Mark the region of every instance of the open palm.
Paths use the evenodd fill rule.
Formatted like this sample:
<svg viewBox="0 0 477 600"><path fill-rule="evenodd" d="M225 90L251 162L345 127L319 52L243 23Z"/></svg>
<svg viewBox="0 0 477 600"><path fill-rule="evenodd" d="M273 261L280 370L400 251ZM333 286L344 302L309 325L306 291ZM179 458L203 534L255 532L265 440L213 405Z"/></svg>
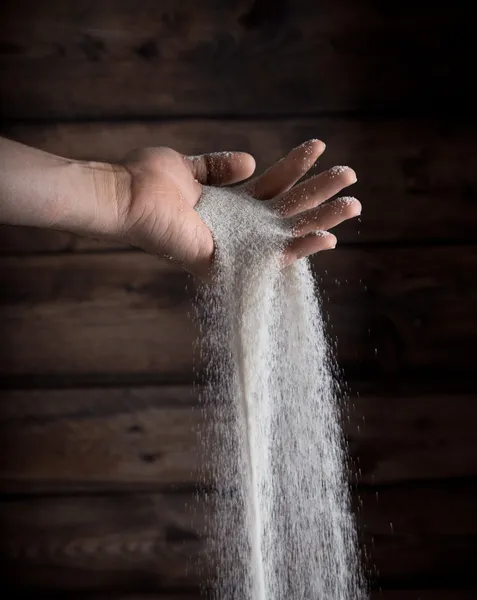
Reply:
<svg viewBox="0 0 477 600"><path fill-rule="evenodd" d="M126 197L121 203L123 215L122 231L126 241L151 253L171 258L196 275L203 277L212 263L214 248L211 232L194 209L201 196L202 185L226 185L242 181L251 176L255 168L255 161L249 154L238 152L222 152L188 158L170 148L144 148L132 153L122 162L132 181ZM283 259L285 265L302 257L336 246L336 237L326 231L345 220L360 214L361 204L354 198L343 198L325 202L357 180L353 170L346 167L336 167L295 185L313 165L324 150L324 144L318 140L311 140L296 148L262 174L241 185L245 191L257 199L268 201L274 210L290 223L294 238L287 246Z"/></svg>

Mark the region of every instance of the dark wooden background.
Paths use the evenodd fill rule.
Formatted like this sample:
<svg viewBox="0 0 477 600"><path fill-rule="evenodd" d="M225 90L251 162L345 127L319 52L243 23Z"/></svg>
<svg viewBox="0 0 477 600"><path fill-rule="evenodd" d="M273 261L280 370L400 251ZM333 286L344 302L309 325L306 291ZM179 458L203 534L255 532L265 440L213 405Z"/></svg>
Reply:
<svg viewBox="0 0 477 600"><path fill-rule="evenodd" d="M5 0L0 8L0 103L1 133L67 157L113 160L140 145L169 145L188 154L227 148L252 151L262 168L308 137L321 137L329 147L320 165L351 164L361 178L355 192L364 204L363 223L342 226L338 250L316 258L339 360L350 386L353 409L346 429L357 470L356 492L359 519L375 600L469 600L477 597L477 439L476 435L477 221L476 19L468 2L349 0ZM0 384L0 551L3 586L12 593L104 600L196 598L201 576L193 566L203 544L201 529L204 506L195 492L200 456L198 435L204 422L193 389L192 341L187 276L143 253L52 232L3 228L0 245Z"/></svg>

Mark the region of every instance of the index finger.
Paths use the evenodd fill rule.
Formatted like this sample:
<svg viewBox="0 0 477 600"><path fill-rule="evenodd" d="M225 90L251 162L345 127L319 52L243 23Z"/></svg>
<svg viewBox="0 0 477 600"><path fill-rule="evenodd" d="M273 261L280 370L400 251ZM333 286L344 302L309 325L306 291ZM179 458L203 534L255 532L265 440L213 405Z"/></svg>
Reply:
<svg viewBox="0 0 477 600"><path fill-rule="evenodd" d="M273 198L288 191L314 164L324 151L326 146L323 142L317 139L312 139L295 148L283 158L269 168L261 175L246 183L244 189L257 199L265 200Z"/></svg>

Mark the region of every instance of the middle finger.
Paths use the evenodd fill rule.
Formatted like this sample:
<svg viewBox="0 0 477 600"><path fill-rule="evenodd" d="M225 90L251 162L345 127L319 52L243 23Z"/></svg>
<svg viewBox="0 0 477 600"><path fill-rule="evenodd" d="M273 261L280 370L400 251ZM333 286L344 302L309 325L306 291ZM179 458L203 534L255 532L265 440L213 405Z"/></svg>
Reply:
<svg viewBox="0 0 477 600"><path fill-rule="evenodd" d="M310 209L324 202L345 188L355 183L357 180L356 174L353 169L346 166L336 166L326 171L311 178L296 186L275 201L273 205L280 215L289 217Z"/></svg>

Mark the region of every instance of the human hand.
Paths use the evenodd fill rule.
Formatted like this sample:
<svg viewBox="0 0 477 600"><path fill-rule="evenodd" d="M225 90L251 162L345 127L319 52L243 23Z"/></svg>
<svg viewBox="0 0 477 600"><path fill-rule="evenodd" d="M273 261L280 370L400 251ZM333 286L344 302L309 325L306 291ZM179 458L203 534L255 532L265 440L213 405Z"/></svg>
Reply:
<svg viewBox="0 0 477 600"><path fill-rule="evenodd" d="M235 183L248 178L255 170L255 161L251 155L240 152L221 152L196 156L185 156L169 148L159 147L138 150L127 156L122 164L130 176L130 185L126 192L126 198L119 201L123 216L122 230L126 241L151 253L174 260L192 273L201 276L208 272L214 251L214 245L211 232L194 209L201 196L202 185L217 186Z"/></svg>
<svg viewBox="0 0 477 600"><path fill-rule="evenodd" d="M194 209L200 198L203 185L221 185L234 183L248 178L254 171L256 161L247 153L225 152L194 157L186 157L168 148L148 148L131 153L122 163L131 180L118 199L121 232L124 241L154 254L171 258L198 276L205 276L211 264L214 250L212 234ZM336 167L295 185L314 164L326 147L320 140L311 140L292 150L286 157L269 168L266 172L242 185L243 189L256 199L265 200L285 219L289 220L294 239L288 244L283 257L285 265L305 256L335 247L336 237L326 231L345 220L360 214L361 206L357 200L348 198L325 202L343 189L356 181L354 170L344 167ZM316 231L324 232L316 236Z"/></svg>

